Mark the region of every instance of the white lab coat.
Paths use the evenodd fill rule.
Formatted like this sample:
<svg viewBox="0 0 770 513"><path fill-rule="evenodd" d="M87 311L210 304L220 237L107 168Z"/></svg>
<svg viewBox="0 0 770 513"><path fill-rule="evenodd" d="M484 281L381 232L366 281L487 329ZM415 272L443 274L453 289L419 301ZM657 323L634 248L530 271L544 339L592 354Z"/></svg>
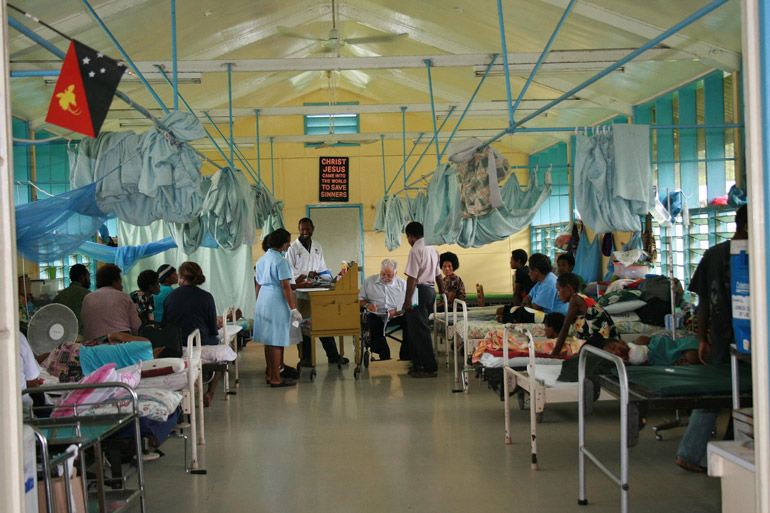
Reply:
<svg viewBox="0 0 770 513"><path fill-rule="evenodd" d="M306 275L310 272L320 273L328 270L324 257L321 245L315 240L312 241L309 253L297 238L290 246L287 252L286 257L292 270L293 279L295 280L301 275Z"/></svg>

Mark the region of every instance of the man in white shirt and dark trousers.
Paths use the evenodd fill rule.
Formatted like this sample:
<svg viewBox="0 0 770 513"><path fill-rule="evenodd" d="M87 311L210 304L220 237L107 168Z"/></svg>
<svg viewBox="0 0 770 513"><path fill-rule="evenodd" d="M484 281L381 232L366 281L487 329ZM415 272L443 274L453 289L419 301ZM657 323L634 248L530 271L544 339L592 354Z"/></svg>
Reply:
<svg viewBox="0 0 770 513"><path fill-rule="evenodd" d="M403 308L406 320L406 335L409 341L409 348L413 365L409 375L416 378L437 377L437 365L433 350L432 335L429 323L429 316L435 300L435 286L438 285L439 293L443 293L443 287L438 253L434 247L425 245L423 225L417 222L411 222L406 226L405 231L409 243L412 247L409 253L405 271L407 278L407 287ZM417 289L417 305L413 306L412 295Z"/></svg>
<svg viewBox="0 0 770 513"><path fill-rule="evenodd" d="M369 312L365 317L366 327L371 336L370 345L373 352L379 355L380 360L390 360L390 350L385 335L385 318L388 326L403 326L404 317L398 311L404 302L406 290L406 282L401 278L395 275L397 268L397 263L391 259L384 259L381 264L380 273L369 277L365 280L359 294L360 306ZM408 359L408 352L406 348L406 339L405 337L399 355L399 359Z"/></svg>
<svg viewBox="0 0 770 513"><path fill-rule="evenodd" d="M324 271L328 272L321 245L316 241L312 240L314 225L310 218L301 218L298 224L300 237L292 243L287 251L286 256L292 270L293 279L297 287L306 287L311 285L311 281ZM339 354L334 337L320 337L321 341L330 364L346 364L350 361ZM302 347L302 366L310 366L311 342L309 337L303 336Z"/></svg>

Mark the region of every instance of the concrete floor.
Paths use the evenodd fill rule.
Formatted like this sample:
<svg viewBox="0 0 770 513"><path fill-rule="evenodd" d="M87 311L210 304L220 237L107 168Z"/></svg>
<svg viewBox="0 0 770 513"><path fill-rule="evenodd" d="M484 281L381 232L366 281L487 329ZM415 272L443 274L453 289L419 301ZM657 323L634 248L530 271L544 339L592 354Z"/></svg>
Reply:
<svg viewBox="0 0 770 513"><path fill-rule="evenodd" d="M149 512L294 513L313 511L325 513L396 512L442 513L479 512L618 512L619 489L589 464L588 481L589 507L577 506L577 405L549 406L539 430L541 471L529 470L528 412L514 410L513 446L503 445L503 404L484 384L472 379L470 394L450 394L452 376L442 368L437 379L409 379L405 362L374 362L360 381L354 381L352 367L343 371L320 364L316 383L303 382L293 389L269 389L264 383L263 347L250 343L241 355L241 383L237 394L225 402L220 393L212 407L206 410L206 445L202 447L202 461L209 474L193 476L184 473L181 441L170 439L163 447L166 457L146 465ZM672 463L681 429L668 432L664 441L656 443L650 429L643 430L639 445L631 450L630 512L720 512L720 482L716 479L685 473ZM618 422L616 402L599 403L588 427L589 445L606 461L618 462ZM287 362L293 365L296 352L290 348Z"/></svg>

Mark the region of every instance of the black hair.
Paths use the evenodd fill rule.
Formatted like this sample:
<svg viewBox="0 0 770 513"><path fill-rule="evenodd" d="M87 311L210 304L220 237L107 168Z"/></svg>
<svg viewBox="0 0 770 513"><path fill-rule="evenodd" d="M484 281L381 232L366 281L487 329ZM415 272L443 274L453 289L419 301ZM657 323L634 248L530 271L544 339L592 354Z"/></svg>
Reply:
<svg viewBox="0 0 770 513"><path fill-rule="evenodd" d="M557 258L557 263L562 261L566 261L568 264L570 268L574 268L575 264L575 260L574 256L570 253L561 253Z"/></svg>
<svg viewBox="0 0 770 513"><path fill-rule="evenodd" d="M283 228L279 228L268 235L267 239L269 248L279 250L287 243L291 241L291 236L289 232Z"/></svg>
<svg viewBox="0 0 770 513"><path fill-rule="evenodd" d="M312 228L314 228L314 225L313 220L307 217L302 217L298 222L298 226L299 226L303 223L309 223Z"/></svg>
<svg viewBox="0 0 770 513"><path fill-rule="evenodd" d="M546 326L551 328L558 333L562 328L565 320L565 315L557 312L552 312L544 316L543 323Z"/></svg>
<svg viewBox="0 0 770 513"><path fill-rule="evenodd" d="M569 286L573 288L576 292L580 290L580 281L577 275L571 272L569 273L565 273L561 275L557 278L557 285L561 287Z"/></svg>
<svg viewBox="0 0 770 513"><path fill-rule="evenodd" d="M747 221L747 205L742 205L736 212L735 216L736 232L741 231L745 231L747 228L748 219Z"/></svg>
<svg viewBox="0 0 770 513"><path fill-rule="evenodd" d="M121 270L117 265L111 264L105 264L96 271L96 288L109 287L121 280Z"/></svg>
<svg viewBox="0 0 770 513"><path fill-rule="evenodd" d="M186 261L181 264L178 270L178 275L185 280L186 284L197 286L202 285L206 279L201 267L196 262Z"/></svg>
<svg viewBox="0 0 770 513"><path fill-rule="evenodd" d="M267 252L270 247L269 244L269 237L270 233L263 238L261 243L261 247L264 252Z"/></svg>
<svg viewBox="0 0 770 513"><path fill-rule="evenodd" d="M512 259L523 264L526 264L528 259L528 255L526 251L522 249L517 249L512 251L511 256Z"/></svg>
<svg viewBox="0 0 770 513"><path fill-rule="evenodd" d="M549 257L543 254L539 253L535 253L529 257L529 265L530 269L534 269L538 271L543 274L547 274L552 272L552 265Z"/></svg>
<svg viewBox="0 0 770 513"><path fill-rule="evenodd" d="M424 236L424 229L422 224L416 221L412 221L406 225L405 230L405 235L411 235L419 239Z"/></svg>
<svg viewBox="0 0 770 513"><path fill-rule="evenodd" d="M79 282L81 278L87 276L89 272L88 268L82 264L76 264L70 267L69 274L69 278L71 282Z"/></svg>
<svg viewBox="0 0 770 513"><path fill-rule="evenodd" d="M154 285L159 283L159 276L157 272L152 270L146 270L141 272L138 276L137 281L138 286L140 291L147 292Z"/></svg>
<svg viewBox="0 0 770 513"><path fill-rule="evenodd" d="M443 266L444 262L449 262L452 264L453 270L459 269L459 260L456 254L452 252L446 252L441 254L439 258L440 262L440 266Z"/></svg>

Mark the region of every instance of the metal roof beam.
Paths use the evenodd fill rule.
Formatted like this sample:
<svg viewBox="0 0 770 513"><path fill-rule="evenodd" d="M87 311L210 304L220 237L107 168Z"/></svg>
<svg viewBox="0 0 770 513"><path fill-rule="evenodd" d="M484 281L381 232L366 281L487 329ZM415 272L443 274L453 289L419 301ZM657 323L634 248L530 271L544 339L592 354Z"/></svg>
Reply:
<svg viewBox="0 0 770 513"><path fill-rule="evenodd" d="M680 32L671 36L665 41L668 45L687 52L698 58L705 65L728 71L734 71L740 68L741 62L741 57L739 53L702 40L697 40ZM579 15L641 37L645 39L651 39L664 31L666 27L660 27L647 22L584 0L580 0L575 7L574 12ZM538 0L543 3L564 9L570 0Z"/></svg>
<svg viewBox="0 0 770 513"><path fill-rule="evenodd" d="M350 105L336 104L333 109L334 114L366 114L401 113L401 107L407 107L407 113L431 113L430 103L419 103L417 104L366 104ZM332 112L329 106L306 105L306 106L260 107L260 116L324 115ZM500 115L508 111L504 101L489 101L485 102L475 102L470 108L469 112L478 115ZM550 99L524 99L521 105L520 110L535 110L547 104ZM463 103L457 102L436 104L436 114L443 114L453 107L456 109L464 107ZM233 108L233 117L254 117L254 108ZM212 109L207 111L213 118L225 118L228 114L227 109ZM579 108L579 98L565 100L561 105L571 108ZM114 108L110 111L122 118L133 110Z"/></svg>
<svg viewBox="0 0 770 513"><path fill-rule="evenodd" d="M227 63L232 63L234 72L297 72L308 71L424 68L424 59L431 59L433 68L450 67L475 67L483 71L491 60L492 54L474 53L472 54L408 56L286 58L282 59L178 60L178 72L185 73L225 72ZM542 72L584 71L604 67L620 59L634 49L616 49L570 50L552 51L541 68ZM509 63L512 73L528 74L537 60L539 53L526 52L509 53ZM636 62L662 60L694 60L691 54L666 48L657 48L644 53ZM48 63L16 61L12 63L12 70L41 70L53 71L60 68L60 63ZM171 61L136 61L137 67L144 73L157 73L156 65L161 65L166 69L171 70ZM492 75L502 73L502 64L494 64L491 70Z"/></svg>

